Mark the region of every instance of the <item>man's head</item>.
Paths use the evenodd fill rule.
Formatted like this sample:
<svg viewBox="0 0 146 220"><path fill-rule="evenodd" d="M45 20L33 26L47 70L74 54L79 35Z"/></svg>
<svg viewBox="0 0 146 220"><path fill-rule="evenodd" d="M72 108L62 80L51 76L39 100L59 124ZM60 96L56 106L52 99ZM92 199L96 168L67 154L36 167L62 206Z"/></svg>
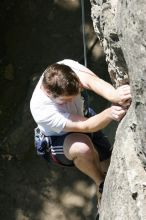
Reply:
<svg viewBox="0 0 146 220"><path fill-rule="evenodd" d="M79 79L74 72L69 66L62 64L53 64L47 68L44 73L44 76L42 82L43 87L48 95L54 99L58 99L61 97L72 97L78 95L80 91L80 83Z"/></svg>

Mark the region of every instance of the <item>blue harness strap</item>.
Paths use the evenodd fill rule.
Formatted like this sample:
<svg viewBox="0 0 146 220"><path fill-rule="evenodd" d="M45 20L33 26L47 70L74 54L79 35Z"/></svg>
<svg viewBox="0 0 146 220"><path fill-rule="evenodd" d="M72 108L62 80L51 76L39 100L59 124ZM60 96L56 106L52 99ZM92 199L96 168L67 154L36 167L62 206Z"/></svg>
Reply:
<svg viewBox="0 0 146 220"><path fill-rule="evenodd" d="M47 160L47 162L60 165L62 166L73 167L74 165L73 161L68 160L65 156L63 150L63 143L66 136L67 135L61 136L46 136L43 134L42 133L38 127L36 129L35 127L34 133L35 147L37 154L38 155L42 158L46 160Z"/></svg>

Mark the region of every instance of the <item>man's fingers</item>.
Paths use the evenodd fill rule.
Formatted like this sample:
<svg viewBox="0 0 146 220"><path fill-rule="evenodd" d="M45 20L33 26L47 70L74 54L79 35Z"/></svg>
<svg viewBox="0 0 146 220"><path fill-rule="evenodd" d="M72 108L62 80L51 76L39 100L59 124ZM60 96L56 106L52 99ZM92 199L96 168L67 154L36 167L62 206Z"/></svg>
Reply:
<svg viewBox="0 0 146 220"><path fill-rule="evenodd" d="M127 111L128 110L120 106L112 106L112 118L117 121L120 121L126 113Z"/></svg>
<svg viewBox="0 0 146 220"><path fill-rule="evenodd" d="M131 99L129 99L123 103L122 104L123 107L127 107L130 106L131 102Z"/></svg>
<svg viewBox="0 0 146 220"><path fill-rule="evenodd" d="M120 121L123 117L125 114L125 113L119 115L114 113L112 114L113 120Z"/></svg>
<svg viewBox="0 0 146 220"><path fill-rule="evenodd" d="M120 116L125 114L126 113L126 109L124 110L120 110L118 111L114 110L113 113L114 114L120 117Z"/></svg>
<svg viewBox="0 0 146 220"><path fill-rule="evenodd" d="M131 94L130 87L129 85L125 85L118 87L117 91L119 92L120 96L124 96L123 97L127 95L132 95ZM128 97L130 98L132 96Z"/></svg>
<svg viewBox="0 0 146 220"><path fill-rule="evenodd" d="M125 111L125 108L121 106L115 105L112 106L114 112L114 110L117 111Z"/></svg>
<svg viewBox="0 0 146 220"><path fill-rule="evenodd" d="M131 95L131 94L129 89L125 89L124 91L123 89L123 95Z"/></svg>
<svg viewBox="0 0 146 220"><path fill-rule="evenodd" d="M113 120L119 121L119 119L118 115L114 114L113 112L112 115Z"/></svg>
<svg viewBox="0 0 146 220"><path fill-rule="evenodd" d="M131 103L127 101L132 99L130 88L130 86L128 85L124 85L122 86L121 86L117 88L117 92L119 99L119 101L117 103L120 105L126 107L124 106L129 106Z"/></svg>
<svg viewBox="0 0 146 220"><path fill-rule="evenodd" d="M117 88L124 89L130 89L130 86L128 85L123 85Z"/></svg>
<svg viewBox="0 0 146 220"><path fill-rule="evenodd" d="M127 100L132 98L131 94L127 93L128 94L124 94L122 98L122 100Z"/></svg>

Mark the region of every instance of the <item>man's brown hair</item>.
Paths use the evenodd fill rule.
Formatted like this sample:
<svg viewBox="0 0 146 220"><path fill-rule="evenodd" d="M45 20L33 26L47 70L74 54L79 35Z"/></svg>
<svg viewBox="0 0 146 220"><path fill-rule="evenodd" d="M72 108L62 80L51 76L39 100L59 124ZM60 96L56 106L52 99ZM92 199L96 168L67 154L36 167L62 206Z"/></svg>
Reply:
<svg viewBox="0 0 146 220"><path fill-rule="evenodd" d="M52 95L55 98L61 96L73 96L78 94L80 89L79 90L80 84L79 79L75 73L69 66L62 64L55 63L57 64L53 64L46 69L44 73L44 78L43 76L42 84L47 93Z"/></svg>

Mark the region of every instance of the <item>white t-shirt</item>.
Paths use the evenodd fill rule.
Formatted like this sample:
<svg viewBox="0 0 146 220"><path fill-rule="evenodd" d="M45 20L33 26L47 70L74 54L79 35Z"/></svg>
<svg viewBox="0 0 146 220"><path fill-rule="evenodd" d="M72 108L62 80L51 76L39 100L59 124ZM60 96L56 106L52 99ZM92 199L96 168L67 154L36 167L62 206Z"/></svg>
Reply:
<svg viewBox="0 0 146 220"><path fill-rule="evenodd" d="M71 114L83 115L83 100L80 94L74 98L75 99L71 102L66 103L60 105L53 102L40 88L43 77L43 75L42 75L33 93L30 103L30 107L32 115L34 119L41 131L41 132L47 136L57 136L65 134L66 133L62 130L65 126L66 122ZM67 59L64 60L57 63L62 64L64 64L69 66L74 70L72 71L77 72L81 64L75 61Z"/></svg>

